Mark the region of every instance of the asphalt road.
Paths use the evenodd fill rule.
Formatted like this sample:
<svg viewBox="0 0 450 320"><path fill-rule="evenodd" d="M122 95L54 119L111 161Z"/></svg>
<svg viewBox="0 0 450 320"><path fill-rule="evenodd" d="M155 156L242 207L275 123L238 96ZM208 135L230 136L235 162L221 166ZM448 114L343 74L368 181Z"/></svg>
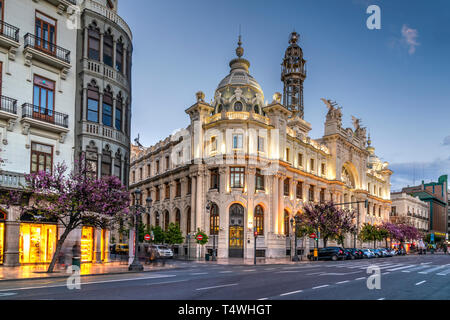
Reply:
<svg viewBox="0 0 450 320"><path fill-rule="evenodd" d="M332 262L304 263L296 265L264 265L250 266L199 264L195 263L181 264L182 268L164 271L115 275L82 277L80 290L68 290L65 279L24 280L0 282L0 300L30 299L35 300L92 300L101 299L114 300L118 299L157 300L320 300L424 300L431 299L446 300L450 299L450 255L426 255ZM367 278L374 274L366 272L369 266L378 266L380 273L380 289L368 289Z"/></svg>

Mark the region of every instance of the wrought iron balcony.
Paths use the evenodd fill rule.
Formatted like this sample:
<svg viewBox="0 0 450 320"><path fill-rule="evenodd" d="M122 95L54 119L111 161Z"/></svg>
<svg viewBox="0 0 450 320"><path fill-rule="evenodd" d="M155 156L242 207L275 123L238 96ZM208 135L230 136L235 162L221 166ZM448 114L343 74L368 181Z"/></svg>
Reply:
<svg viewBox="0 0 450 320"><path fill-rule="evenodd" d="M0 35L9 39L16 42L19 42L19 28L16 27L9 24L5 22L0 20Z"/></svg>
<svg viewBox="0 0 450 320"><path fill-rule="evenodd" d="M53 57L67 64L70 64L70 51L54 44L48 41L29 33L27 33L24 38L24 47L25 49L29 48L34 49L45 54Z"/></svg>
<svg viewBox="0 0 450 320"><path fill-rule="evenodd" d="M17 100L4 96L0 96L0 110L6 112L17 115Z"/></svg>
<svg viewBox="0 0 450 320"><path fill-rule="evenodd" d="M46 109L40 111L38 106L34 106L33 104L26 103L22 105L22 119L31 119L43 122L64 128L68 129L69 125L69 115L61 113Z"/></svg>

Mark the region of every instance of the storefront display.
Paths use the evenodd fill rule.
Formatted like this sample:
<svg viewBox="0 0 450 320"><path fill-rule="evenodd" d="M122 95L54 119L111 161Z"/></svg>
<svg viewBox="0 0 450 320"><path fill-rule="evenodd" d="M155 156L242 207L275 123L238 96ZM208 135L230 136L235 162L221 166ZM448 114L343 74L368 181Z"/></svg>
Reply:
<svg viewBox="0 0 450 320"><path fill-rule="evenodd" d="M81 244L81 262L92 262L93 260L94 244L94 228L92 227L83 227L82 229Z"/></svg>
<svg viewBox="0 0 450 320"><path fill-rule="evenodd" d="M5 231L4 223L2 222L0 222L0 264L3 264L4 245L4 229Z"/></svg>
<svg viewBox="0 0 450 320"><path fill-rule="evenodd" d="M56 248L57 240L57 225L36 224L22 223L20 227L20 237L19 241L20 259L20 264L33 263L50 263Z"/></svg>

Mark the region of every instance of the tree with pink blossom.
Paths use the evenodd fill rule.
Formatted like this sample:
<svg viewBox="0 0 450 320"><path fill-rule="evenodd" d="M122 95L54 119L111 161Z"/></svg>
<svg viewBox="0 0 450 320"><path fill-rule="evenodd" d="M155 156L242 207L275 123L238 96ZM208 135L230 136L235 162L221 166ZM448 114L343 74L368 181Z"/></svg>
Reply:
<svg viewBox="0 0 450 320"><path fill-rule="evenodd" d="M70 233L83 225L88 225L97 228L108 228L119 216L129 214L128 208L130 202L129 193L126 188L117 177L111 176L95 179L90 173L83 159L76 161L75 170L68 172L66 164L57 164L52 173L44 171L25 175L26 187L20 191L31 195L28 204L22 207L22 212L37 212L46 218L56 220L64 226L65 230L59 239L51 262L47 272L52 273L59 254L65 241Z"/></svg>
<svg viewBox="0 0 450 320"><path fill-rule="evenodd" d="M356 226L354 222L355 214L354 212L347 209L343 209L336 207L332 201L328 202L322 203L310 203L305 205L304 212L301 216L301 224L305 227L311 228L317 232L319 229L324 243L324 247L326 247L328 240L336 239L342 244L344 241L345 234L350 233L354 233L356 229Z"/></svg>

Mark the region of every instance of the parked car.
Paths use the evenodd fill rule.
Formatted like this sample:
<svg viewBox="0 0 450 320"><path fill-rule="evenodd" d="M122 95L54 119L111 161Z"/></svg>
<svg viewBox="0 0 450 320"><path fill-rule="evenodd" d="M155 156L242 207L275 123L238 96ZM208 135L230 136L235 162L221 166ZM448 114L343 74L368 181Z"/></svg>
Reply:
<svg viewBox="0 0 450 320"><path fill-rule="evenodd" d="M368 249L362 249L364 259L365 258L369 258L367 259L375 258L375 256L373 252Z"/></svg>
<svg viewBox="0 0 450 320"><path fill-rule="evenodd" d="M356 258L354 259L360 259L364 258L362 250L354 248L350 248L352 249L349 249L354 257Z"/></svg>
<svg viewBox="0 0 450 320"><path fill-rule="evenodd" d="M373 253L375 256L375 257L380 258L382 257L382 253L378 250L380 249L370 249Z"/></svg>
<svg viewBox="0 0 450 320"><path fill-rule="evenodd" d="M356 258L356 257L352 251L351 249L344 249L344 253L346 256L346 258L344 259L349 260L355 260Z"/></svg>
<svg viewBox="0 0 450 320"><path fill-rule="evenodd" d="M150 249L151 256L153 256L157 258L173 258L173 251L166 245L152 245L151 244Z"/></svg>
<svg viewBox="0 0 450 320"><path fill-rule="evenodd" d="M345 250L341 247L324 247L326 248L319 249L318 256L319 256L319 260L327 260L329 259L333 261L340 259L344 260L346 257Z"/></svg>
<svg viewBox="0 0 450 320"><path fill-rule="evenodd" d="M129 250L129 245L127 244L120 243L118 244L113 244L110 248L110 252L113 254L125 255L128 254Z"/></svg>
<svg viewBox="0 0 450 320"><path fill-rule="evenodd" d="M392 256L391 252L387 249L385 248L380 249L381 253L382 251L383 257L392 257Z"/></svg>

